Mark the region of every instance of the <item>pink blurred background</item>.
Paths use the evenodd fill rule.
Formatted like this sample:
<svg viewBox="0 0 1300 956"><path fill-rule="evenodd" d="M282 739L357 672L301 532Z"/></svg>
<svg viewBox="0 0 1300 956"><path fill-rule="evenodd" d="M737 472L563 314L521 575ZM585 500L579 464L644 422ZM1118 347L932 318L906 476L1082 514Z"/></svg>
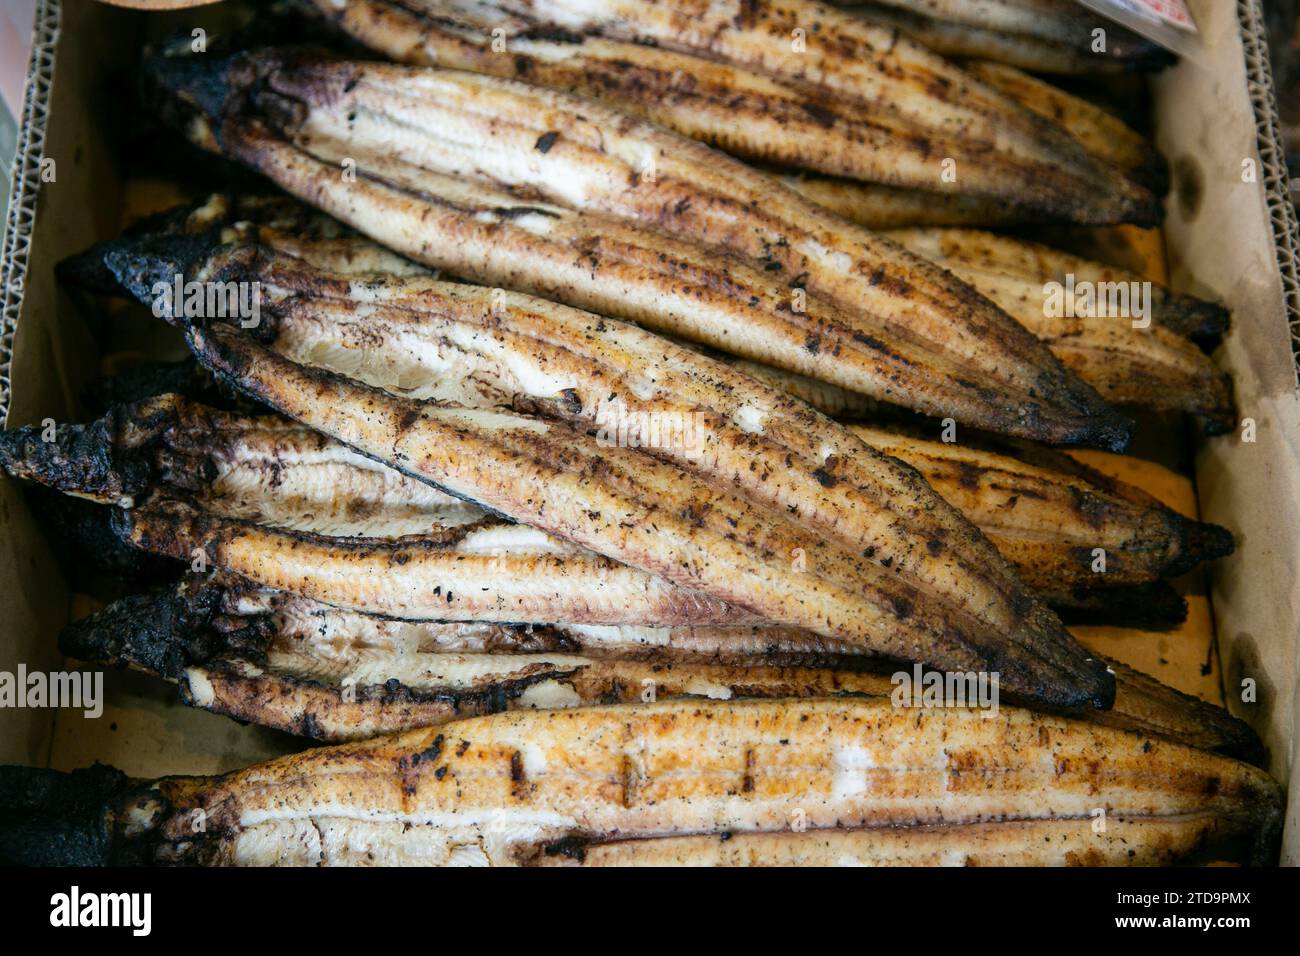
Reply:
<svg viewBox="0 0 1300 956"><path fill-rule="evenodd" d="M36 0L0 0L0 94L11 116L16 115L20 107Z"/></svg>

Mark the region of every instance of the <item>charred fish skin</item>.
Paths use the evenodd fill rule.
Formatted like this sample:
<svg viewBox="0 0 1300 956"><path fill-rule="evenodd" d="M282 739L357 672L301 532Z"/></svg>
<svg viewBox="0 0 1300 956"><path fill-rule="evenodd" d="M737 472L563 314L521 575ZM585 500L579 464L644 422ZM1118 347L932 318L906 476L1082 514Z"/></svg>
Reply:
<svg viewBox="0 0 1300 956"><path fill-rule="evenodd" d="M64 284L100 295L141 294L140 288L126 288L118 275L123 266L122 249L128 248L159 253L173 246L172 257L178 266L203 255L206 250L225 244L253 242L339 273L360 274L383 272L398 275L430 274L430 270L365 239L339 222L284 194L216 192L196 203L180 205L134 224L119 237L96 244L56 264L56 275ZM159 273L154 281L165 281Z"/></svg>
<svg viewBox="0 0 1300 956"><path fill-rule="evenodd" d="M522 707L548 709L691 694L719 699L848 695L891 697L901 665L866 655L854 646L789 627L595 627L558 623L546 625L411 622L348 611L216 574L145 595L127 597L65 628L59 639L62 652L76 659L148 672L178 684L185 704L307 737L337 742L439 724L458 717ZM1118 687L1111 711L1061 712L1111 727L1157 736L1263 765L1263 746L1251 727L1220 708L1181 693L1115 661L1106 660Z"/></svg>
<svg viewBox="0 0 1300 956"><path fill-rule="evenodd" d="M881 827L950 826L954 846L961 846L962 827L997 821L1070 821L1090 830L1095 807L1124 820L1169 821L1195 814L1213 816L1227 832L1253 837L1262 852L1269 852L1281 821L1281 797L1276 782L1254 767L1157 739L1008 708L991 721L972 711L895 708L888 700L805 700L706 702L680 700L555 711L513 711L351 744L312 750L218 777L161 779L115 797L108 823L118 853L170 864L245 865L315 865L354 862L345 849L350 837L374 836L373 848L391 862L516 864L542 846L654 837L789 832L797 810L812 834ZM192 824L198 810L207 824L199 834Z"/></svg>
<svg viewBox="0 0 1300 956"><path fill-rule="evenodd" d="M65 424L48 427L25 426L0 432L0 465L14 478L33 481L70 495L103 504L131 507L154 486L156 477L153 451L164 436L181 422L190 406L179 394L161 394L135 403L113 407L91 424Z"/></svg>
<svg viewBox="0 0 1300 956"><path fill-rule="evenodd" d="M1041 592L1067 627L1090 626L1121 626L1153 631L1168 631L1180 627L1188 618L1187 600L1167 581L1157 580L1146 583L1116 587L1081 587Z"/></svg>
<svg viewBox="0 0 1300 956"><path fill-rule="evenodd" d="M936 388L962 393L960 401L996 429L1012 429L1050 441L1122 446L1131 428L1065 372L1038 342L969 289L913 258L784 191L773 192L770 179L696 144L590 102L477 74L285 60L285 54L265 53L219 65L201 80L161 64L159 82L185 100L207 100L185 86L224 90L212 132L227 152L403 253L488 284L509 285L734 347L757 348L722 330L708 310L736 311L738 301L698 291L688 303L660 273L665 257L703 278L716 271L703 250L730 250L747 283L770 287L757 295L780 312L751 307L747 315L779 337L779 362L876 392L895 391L877 372L851 367L863 363L911 378L917 363L959 347L962 367L975 363L1016 392L1016 398L992 403L988 384L978 387L954 368L896 395L902 401L925 401ZM436 80L468 103L485 96L497 116L508 107L534 124L540 108L562 129L544 154L532 147L547 130L505 137L492 152L502 160L526 145L531 161L588 178L594 162L609 166L614 181L626 174L644 187L610 192L605 178L561 198L582 208L533 203L521 208L506 190L444 175L461 171L456 153L420 152L429 169L411 167L402 154L389 154L371 171L391 182L364 177L338 192L328 164L270 132L247 106L279 97L302 105L308 122L325 127L310 142L323 156L343 155L343 142L330 132L344 103L317 94L349 85L343 74L360 70L375 81L362 92L379 128L391 121L376 111L399 76ZM603 161L590 152L592 125L627 131L627 149L652 153L659 167L653 184L606 143ZM825 325L805 330L803 315L779 310L790 289L776 270L806 279L808 295ZM588 220L608 234L579 280L572 254L590 244ZM464 238L457 247L427 241L430 221ZM518 188L536 189L525 169L501 166L498 172ZM704 173L720 163L729 167L725 180ZM255 91L273 74L276 90L263 96ZM353 139L346 149L365 156L366 144ZM469 216L464 203L483 205L483 216ZM892 320L905 299L908 323ZM390 184L398 173L410 181L400 189ZM502 208L517 208L521 216L502 217ZM412 217L418 206L425 240Z"/></svg>
<svg viewBox="0 0 1300 956"><path fill-rule="evenodd" d="M110 809L118 798L132 792L132 783L123 771L101 764L67 773L34 767L0 766L0 864L30 866L102 866L143 862L137 855L118 852L118 823Z"/></svg>

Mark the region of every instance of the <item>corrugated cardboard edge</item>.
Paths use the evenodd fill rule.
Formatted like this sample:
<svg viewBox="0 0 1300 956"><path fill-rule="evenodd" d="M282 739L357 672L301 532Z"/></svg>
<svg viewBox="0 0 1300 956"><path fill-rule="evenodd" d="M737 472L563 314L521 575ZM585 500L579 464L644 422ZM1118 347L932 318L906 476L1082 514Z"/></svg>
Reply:
<svg viewBox="0 0 1300 956"><path fill-rule="evenodd" d="M0 355L0 428L7 420L11 397L11 373L14 339L21 309L38 195L56 48L61 22L61 0L38 0L35 11L32 48L28 64L24 100L10 182L10 204L7 211L3 242L0 246Z"/></svg>
<svg viewBox="0 0 1300 956"><path fill-rule="evenodd" d="M1270 63L1260 0L1238 0L1238 13L1247 70L1248 92L1255 114L1258 144L1270 224L1273 232L1297 371L1297 386L1300 387L1300 228L1295 205L1290 197L1290 187L1275 90Z"/></svg>
<svg viewBox="0 0 1300 956"><path fill-rule="evenodd" d="M1269 215L1282 281L1282 293L1287 312L1287 324L1291 331L1291 352L1296 367L1296 402L1300 402L1300 260L1300 234L1282 140L1282 125L1266 39L1261 0L1238 0L1238 21L1242 27L1242 45L1244 49L1248 90L1255 113L1256 130ZM1273 770L1288 774L1286 822L1283 827L1281 864L1300 867L1300 695L1300 681L1293 672L1289 699L1284 692L1280 704L1289 704L1285 714L1291 728L1290 755L1284 766L1274 755ZM1282 658L1300 662L1300 606L1300 587L1291 592L1291 623L1295 626L1289 653ZM1300 526L1282 529L1294 541L1300 533ZM1294 428L1300 416L1293 415L1290 423ZM1300 434L1293 434L1292 441L1300 445ZM1287 620L1285 611L1278 617ZM1279 594L1279 606L1285 607Z"/></svg>
<svg viewBox="0 0 1300 956"><path fill-rule="evenodd" d="M1278 682L1274 704L1289 703L1271 723L1285 731L1279 738L1267 729L1264 736L1274 750L1285 749L1287 754L1273 753L1271 769L1286 782L1288 801L1280 863L1291 866L1300 865L1300 573L1300 513L1294 498L1300 475L1300 228L1291 194L1261 0L1238 0L1237 13L1247 73L1248 93L1254 111L1265 203L1273 236L1296 377L1293 395L1278 397L1276 405L1260 403L1276 416L1272 426L1281 433L1270 441L1283 459L1266 480L1279 486L1278 494L1290 497L1265 510L1280 526L1276 532L1282 545L1270 556L1283 570L1274 577L1277 593L1256 596L1272 602L1272 617L1280 629L1272 654L1255 656L1255 647L1248 648L1255 662L1265 668L1270 679ZM1234 592L1239 600L1255 589L1216 581L1214 596ZM1233 644L1233 634L1220 632L1239 664L1249 664ZM1198 476L1216 454L1207 451L1198 458ZM1234 614L1225 616L1224 629L1243 609L1232 603ZM1249 624L1256 616L1253 611L1243 616ZM1225 666L1227 676L1238 668ZM1290 665L1289 675L1281 670Z"/></svg>

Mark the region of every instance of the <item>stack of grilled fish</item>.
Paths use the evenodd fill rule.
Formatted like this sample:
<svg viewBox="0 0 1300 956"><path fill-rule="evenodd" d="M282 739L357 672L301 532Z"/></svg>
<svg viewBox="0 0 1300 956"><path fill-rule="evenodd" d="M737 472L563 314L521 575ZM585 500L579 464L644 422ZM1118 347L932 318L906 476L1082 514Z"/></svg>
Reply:
<svg viewBox="0 0 1300 956"><path fill-rule="evenodd" d="M65 264L66 280L146 302L181 332L198 366L159 373L188 395L111 386L119 401L94 423L4 432L0 460L7 472L85 500L129 547L189 565L179 583L122 599L66 629L61 646L71 657L146 671L178 685L186 704L337 744L222 777L132 781L102 768L68 776L7 769L0 780L2 854L46 861L69 847L99 862L532 864L1161 863L1234 839L1266 857L1279 820L1279 795L1246 724L1082 646L1059 618L1180 601L1162 580L1233 550L1228 531L1190 520L1047 445L1125 449L1133 424L1112 402L1192 413L1210 433L1233 425L1230 387L1195 341L1222 333L1227 315L1213 305L1156 289L1153 325L1044 318L1038 289L1061 274L1102 282L1132 278L1043 246L951 224L1156 222L1159 163L1119 122L1003 62L956 66L869 13L804 4L541 0L318 1L319 13L396 64L277 47L216 58L152 58L146 84L194 143L259 172L290 195L219 195L156 219ZM893 673L991 677L1006 706L906 706ZM1070 45L1077 19L1056 0L981 3L1042 44ZM254 315L170 295L182 288L258 290ZM33 819L58 813L78 791L77 840L52 840ZM1112 59L1142 63L1149 51L1125 40ZM885 237L862 224L910 227Z"/></svg>

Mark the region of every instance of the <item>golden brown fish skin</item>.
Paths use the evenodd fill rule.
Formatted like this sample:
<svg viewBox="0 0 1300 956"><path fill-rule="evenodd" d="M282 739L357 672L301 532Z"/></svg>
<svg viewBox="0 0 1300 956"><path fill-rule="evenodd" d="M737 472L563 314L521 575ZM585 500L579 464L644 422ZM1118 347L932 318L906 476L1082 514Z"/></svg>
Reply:
<svg viewBox="0 0 1300 956"><path fill-rule="evenodd" d="M971 149L971 136L954 139L940 126L923 124L914 116L901 116L887 103L848 99L806 82L795 82L668 48L573 33L559 27L541 31L453 3L428 4L428 17L386 0L353 0L341 6L329 0L317 0L316 8L355 39L396 61L422 66L439 66L519 79L599 100L745 158L862 180L929 189L938 182L935 157L950 157L973 172L962 180L959 189L1008 201L1042 185L1038 176L1058 177L1060 167L1029 160L1008 150ZM491 30L518 30L499 51ZM1077 188L1067 176L1062 188Z"/></svg>
<svg viewBox="0 0 1300 956"><path fill-rule="evenodd" d="M945 660L944 667L999 672L1004 687L1061 703L1108 702L1109 679L1069 641L1030 639L1025 643L981 635L985 626L956 609L935 609L913 588L828 541L816 540L781 514L733 495L657 460L601 444L561 424L471 410L427 406L294 364L226 329L188 330L191 347L201 361L251 395L365 453L520 520L644 570L750 610L771 621L802 626L827 636L862 642L882 654L904 659ZM794 570L790 562L797 550L804 556L806 570Z"/></svg>
<svg viewBox="0 0 1300 956"><path fill-rule="evenodd" d="M297 754L219 777L161 779L118 804L117 829L133 820L134 840L152 847L153 861L218 865L333 862L330 843L285 841L286 831L334 835L333 826L365 828L365 820L397 822L393 861L418 854L446 859L457 845L502 865L549 844L663 836L786 831L799 818L810 831L1027 820L1073 820L1090 831L1098 809L1124 820L1171 820L1190 814L1216 817L1225 833L1260 834L1267 843L1281 818L1279 787L1263 772L1228 759L1139 735L1004 707L993 720L972 711L898 709L885 700L844 699L717 702L677 701L556 711L517 711ZM206 824L198 836L193 825L197 810Z"/></svg>
<svg viewBox="0 0 1300 956"><path fill-rule="evenodd" d="M1231 553L1234 544L1227 529L1186 519L1147 496L1127 494L1122 482L1101 482L1093 471L1077 468L1065 470L968 445L927 441L900 431L853 424L851 430L869 444L914 466L938 494L978 525L1030 586L1048 590L1075 587L1118 587L1141 584L1184 573L1201 562ZM1095 547L1106 551L1106 570L1103 575L1093 571Z"/></svg>
<svg viewBox="0 0 1300 956"><path fill-rule="evenodd" d="M1124 269L1088 259L1039 243L971 228L913 228L889 232L897 241L907 244L928 259L956 263L983 271L1020 277L1040 283L1063 282L1072 274L1077 281L1128 283L1146 281L1142 276ZM1151 281L1153 320L1173 333L1190 338L1203 339L1222 334L1230 325L1230 314L1223 306L1188 295L1176 293L1157 283Z"/></svg>
<svg viewBox="0 0 1300 956"><path fill-rule="evenodd" d="M975 226L982 227L1011 226L1040 220L1032 211L1011 203L1001 203L945 191L923 191L810 174L787 174L780 175L780 182L811 201L858 225L875 230L885 230L902 228Z"/></svg>
<svg viewBox="0 0 1300 956"><path fill-rule="evenodd" d="M1047 344L1061 361L1113 404L1139 405L1165 411L1182 411L1193 415L1208 434L1223 434L1237 423L1230 378L1216 368L1210 358L1190 341L1165 327L1159 318L1168 303L1176 311L1180 305L1151 282L1041 247L977 231L955 230L908 230L889 233L907 247L943 265L989 297ZM1147 327L1135 327L1138 316L1077 317L1048 315L1048 282L1097 283L1096 299L1106 301L1107 289L1122 291L1121 303L1130 302L1131 289L1151 291ZM1057 276L1045 279L1026 275L1011 264L1018 257L1034 261L1036 272L1056 271ZM1117 278L1092 279L1087 276L1110 273ZM1073 264L1081 265L1082 275L1068 270Z"/></svg>
<svg viewBox="0 0 1300 956"><path fill-rule="evenodd" d="M72 658L145 671L177 683L186 704L309 737L338 741L441 723L453 718L519 707L555 708L690 694L720 698L851 694L889 698L898 686L893 677L909 667L863 654L860 648L790 627L595 627L561 623L535 625L404 621L343 610L222 574L188 578L173 589L124 598L63 630L59 649ZM1116 703L1111 711L1086 710L1064 714L1262 763L1263 747L1251 728L1218 707L1181 693L1112 659L1101 658L1116 676ZM473 667L467 679L455 680L456 668Z"/></svg>
<svg viewBox="0 0 1300 956"><path fill-rule="evenodd" d="M1101 107L1008 65L985 61L969 61L964 64L965 69L1037 114L1060 124L1091 154L1122 169L1125 173L1160 195L1168 189L1168 166L1153 142Z"/></svg>
<svg viewBox="0 0 1300 956"><path fill-rule="evenodd" d="M779 365L924 404L936 387L959 390L997 430L1011 429L1050 440L1122 445L1129 428L1067 374L1035 339L950 276L785 191L774 192L770 179L697 144L587 101L482 75L386 66L293 61L267 53L223 67L234 111L245 91L276 117L300 112L283 131L330 160L349 158L390 181L387 185L365 177L345 184L322 161L231 113L216 132L225 151L403 253L483 282L517 287L642 322L647 311L679 334L699 336L700 325L723 348L754 336L733 321L726 333L694 301L734 315L733 286L734 266L742 266L742 285L766 284L767 292L746 298L759 325L779 330ZM481 147L473 164L479 175L536 195L550 190L563 202L522 205L499 187L453 178L469 171L454 139L429 140L428 126L444 108ZM887 382L933 355L952 370L897 391ZM816 301L817 321L790 301L792 279ZM613 219L623 223L622 233L591 245ZM716 274L719 249L735 257L724 278ZM628 151L655 160L654 176L627 157ZM274 77L275 93L261 94L257 72ZM429 243L430 225L456 242ZM615 292L610 260L624 275ZM582 224L601 220L599 231Z"/></svg>

